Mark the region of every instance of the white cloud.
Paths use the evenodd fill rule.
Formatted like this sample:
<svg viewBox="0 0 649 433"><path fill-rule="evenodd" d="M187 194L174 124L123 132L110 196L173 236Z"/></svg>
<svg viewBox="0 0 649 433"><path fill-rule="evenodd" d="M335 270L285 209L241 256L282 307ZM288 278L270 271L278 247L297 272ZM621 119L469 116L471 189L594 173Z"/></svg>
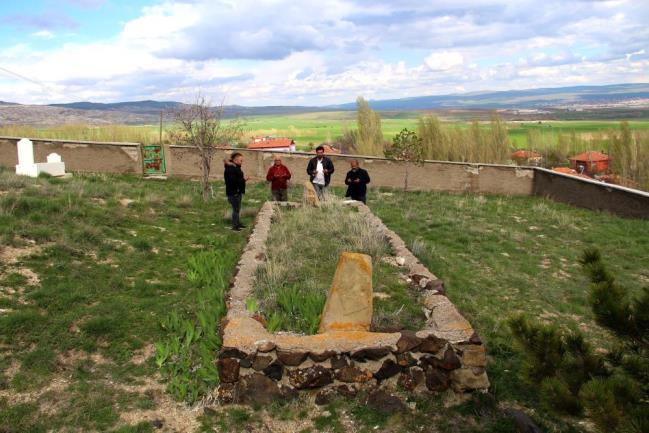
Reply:
<svg viewBox="0 0 649 433"><path fill-rule="evenodd" d="M47 30L43 30L35 32L30 35L37 38L48 39L52 39L56 36L51 31Z"/></svg>
<svg viewBox="0 0 649 433"><path fill-rule="evenodd" d="M439 52L435 52L426 57L424 61L427 67L433 71L446 71L463 65L464 61L464 58L462 54L458 52L443 51Z"/></svg>
<svg viewBox="0 0 649 433"><path fill-rule="evenodd" d="M629 2L575 2L549 0L542 5L528 0L514 3L501 0L456 0L451 7L432 2L378 0L370 5L359 0L323 0L317 3L282 0L202 0L180 1L166 0L144 8L139 17L125 23L119 32L109 39L85 43L60 43L56 49L40 52L24 42L5 47L0 42L0 65L44 84L40 86L5 74L0 75L0 93L3 99L25 102L57 102L82 98L103 101L148 98L190 100L199 88L216 99L225 94L229 103L254 105L275 104L323 104L353 101L358 94L377 99L492 89L524 88L588 83L592 84L647 80L649 31L644 22L649 14L649 5L632 6ZM70 0L78 3L100 5L102 0ZM55 35L46 30L30 34L42 38Z"/></svg>

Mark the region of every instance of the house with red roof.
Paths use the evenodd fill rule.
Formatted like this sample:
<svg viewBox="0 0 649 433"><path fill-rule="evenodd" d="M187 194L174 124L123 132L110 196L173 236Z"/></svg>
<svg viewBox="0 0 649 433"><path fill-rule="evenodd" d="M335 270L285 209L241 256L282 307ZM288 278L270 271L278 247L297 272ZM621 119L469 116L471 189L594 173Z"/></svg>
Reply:
<svg viewBox="0 0 649 433"><path fill-rule="evenodd" d="M588 151L569 158L571 167L578 172L587 174L591 176L598 173L602 173L607 171L609 167L609 163L610 159L609 156L601 152L595 151Z"/></svg>
<svg viewBox="0 0 649 433"><path fill-rule="evenodd" d="M295 141L289 138L279 138L267 136L265 137L257 137L253 138L251 142L247 146L248 149L255 150L274 151L283 152L294 152L296 149Z"/></svg>

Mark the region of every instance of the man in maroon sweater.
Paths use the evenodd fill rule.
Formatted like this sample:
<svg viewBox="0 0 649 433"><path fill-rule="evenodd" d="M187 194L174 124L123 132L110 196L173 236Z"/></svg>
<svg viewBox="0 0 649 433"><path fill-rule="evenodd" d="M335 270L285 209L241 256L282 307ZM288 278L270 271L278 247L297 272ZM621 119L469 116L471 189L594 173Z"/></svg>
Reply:
<svg viewBox="0 0 649 433"><path fill-rule="evenodd" d="M288 184L288 180L292 177L288 167L282 164L282 158L278 155L274 155L274 164L269 169L266 177L267 181L271 182L271 188L272 196L274 201L288 201L288 196L287 192Z"/></svg>

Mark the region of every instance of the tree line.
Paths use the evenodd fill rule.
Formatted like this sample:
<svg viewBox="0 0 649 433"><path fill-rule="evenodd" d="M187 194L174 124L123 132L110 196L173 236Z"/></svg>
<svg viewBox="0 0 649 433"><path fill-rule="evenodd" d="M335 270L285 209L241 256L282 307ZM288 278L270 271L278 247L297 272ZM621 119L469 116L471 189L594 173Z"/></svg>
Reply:
<svg viewBox="0 0 649 433"><path fill-rule="evenodd" d="M380 114L370 108L368 102L360 95L357 99L357 116L356 129L347 129L333 142L345 153L383 157L398 155L400 160L431 160L482 163L513 164L512 153L517 150L510 141L506 125L496 112L492 112L488 124L481 124L476 120L467 125L444 125L435 115L425 115L420 118L414 131L404 130L391 141L385 140L382 131ZM567 165L569 157L581 151L590 150L605 150L610 158L610 172L616 176L618 182L624 185L649 190L649 130L632 131L627 121L622 121L617 129L599 132L587 138L579 136L574 131L569 134L558 134L556 142L549 143L549 135L544 136L538 129L530 129L527 133L527 149L540 155L541 165L548 168ZM409 151L405 153L398 147L403 145L403 137L407 137ZM417 155L415 159L404 158L404 154Z"/></svg>

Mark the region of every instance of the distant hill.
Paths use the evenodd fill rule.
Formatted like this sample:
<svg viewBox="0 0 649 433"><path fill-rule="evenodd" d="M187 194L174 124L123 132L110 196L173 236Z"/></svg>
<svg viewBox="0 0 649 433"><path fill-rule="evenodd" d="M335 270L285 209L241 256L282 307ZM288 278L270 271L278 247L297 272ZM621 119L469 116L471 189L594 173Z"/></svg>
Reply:
<svg viewBox="0 0 649 433"><path fill-rule="evenodd" d="M368 101L371 108L378 110L418 110L447 108L478 109L495 109L567 107L577 107L585 105L613 105L640 99L649 99L649 82L639 84L623 84L599 86L580 86L553 88L539 88L535 89L469 93L462 94L437 95L385 100L372 100ZM346 110L356 108L355 103L328 106L327 108Z"/></svg>
<svg viewBox="0 0 649 433"><path fill-rule="evenodd" d="M605 118L610 110L635 110L645 117L649 104L649 83L594 86L581 86L502 91L489 91L461 94L437 95L385 100L369 100L372 109L388 112L393 116L421 110L474 110L507 109L516 113L520 110L531 110L538 114L543 110L561 110L564 114L584 110L592 110L594 118ZM110 103L76 102L72 103L43 105L23 105L0 101L0 124L53 125L71 123L102 124L147 124L156 123L162 111L167 120L171 119L174 111L184 106L182 102L145 100ZM267 106L251 107L232 105L224 107L226 117L240 116L285 115L329 111L349 111L357 109L354 101L345 104L322 106ZM638 117L637 113L625 113L623 117Z"/></svg>

